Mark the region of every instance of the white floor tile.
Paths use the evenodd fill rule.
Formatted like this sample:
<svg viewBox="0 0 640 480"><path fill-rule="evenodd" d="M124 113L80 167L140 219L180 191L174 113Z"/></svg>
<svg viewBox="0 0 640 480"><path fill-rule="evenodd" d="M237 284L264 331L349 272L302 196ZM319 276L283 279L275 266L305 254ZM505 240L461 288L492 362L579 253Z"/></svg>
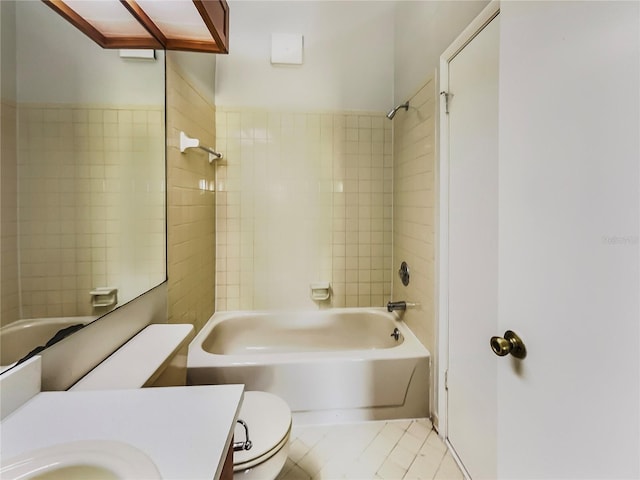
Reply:
<svg viewBox="0 0 640 480"><path fill-rule="evenodd" d="M358 461L365 464L369 465L371 469L375 472L379 469L387 458L390 452L388 451L382 451L374 449L368 449L359 457Z"/></svg>
<svg viewBox="0 0 640 480"><path fill-rule="evenodd" d="M443 441L439 438L436 432L432 430L426 440L426 441L422 447L421 450L429 448L443 453L444 454L447 450L447 448Z"/></svg>
<svg viewBox="0 0 640 480"><path fill-rule="evenodd" d="M435 459L439 465L446 452L446 447L444 450L440 448L430 445L425 442L425 443L418 453L418 456L424 456L431 459Z"/></svg>
<svg viewBox="0 0 640 480"><path fill-rule="evenodd" d="M346 472L354 462L354 459L334 459L326 463L320 471L314 476L314 480L330 480L343 478Z"/></svg>
<svg viewBox="0 0 640 480"><path fill-rule="evenodd" d="M406 430L410 425L413 421L413 419L403 419L399 420L391 420L386 423L392 425L397 426L403 430L407 431Z"/></svg>
<svg viewBox="0 0 640 480"><path fill-rule="evenodd" d="M433 479L440 465L443 456L434 456L430 457L421 455L418 455L410 467L405 478L415 480L429 480Z"/></svg>
<svg viewBox="0 0 640 480"><path fill-rule="evenodd" d="M375 477L376 472L381 465L375 466L375 464L370 462L366 459L361 458L351 465L346 469L344 477L351 480L369 480Z"/></svg>
<svg viewBox="0 0 640 480"><path fill-rule="evenodd" d="M393 449L397 443L391 439L380 434L366 447L365 452L375 453L376 454L384 457L388 456Z"/></svg>
<svg viewBox="0 0 640 480"><path fill-rule="evenodd" d="M406 473L408 469L402 467L395 463L392 459L388 458L383 464L377 472L377 475L381 477L386 480L395 480L402 479Z"/></svg>
<svg viewBox="0 0 640 480"><path fill-rule="evenodd" d="M406 432L412 435L417 438L426 439L432 429L432 423L428 420L425 421L415 420L409 427Z"/></svg>
<svg viewBox="0 0 640 480"><path fill-rule="evenodd" d="M423 435L422 437L417 437L407 432L400 438L397 445L405 449L414 455L414 456L418 453L425 442L427 435Z"/></svg>
<svg viewBox="0 0 640 480"><path fill-rule="evenodd" d="M401 424L397 423L387 423L381 431L379 435L383 436L383 437L387 438L395 444L404 434L405 430Z"/></svg>
<svg viewBox="0 0 640 480"><path fill-rule="evenodd" d="M311 480L311 476L306 473L303 469L296 465L294 465L287 473L287 474L282 477L282 480Z"/></svg>
<svg viewBox="0 0 640 480"><path fill-rule="evenodd" d="M316 459L320 465L324 466L323 465L336 456L341 454L341 450L329 439L325 438L318 443L314 448L310 450L309 455Z"/></svg>
<svg viewBox="0 0 640 480"><path fill-rule="evenodd" d="M314 447L317 443L323 439L326 434L328 427L321 426L323 427L305 427L296 437L302 440L310 449Z"/></svg>
<svg viewBox="0 0 640 480"><path fill-rule="evenodd" d="M308 446L301 440L301 439L297 438L292 441L290 441L290 445L289 449L288 458L295 463L302 459L310 450Z"/></svg>
<svg viewBox="0 0 640 480"><path fill-rule="evenodd" d="M431 422L427 419L363 422L354 424L293 427L292 431L289 457L277 480L370 480L374 479L387 480L428 480L439 479L463 480L463 476L452 457L445 455L447 451L446 446L432 429Z"/></svg>
<svg viewBox="0 0 640 480"><path fill-rule="evenodd" d="M286 474L295 466L295 462L289 458L285 461L285 464L279 474L276 480L280 480L283 479Z"/></svg>
<svg viewBox="0 0 640 480"><path fill-rule="evenodd" d="M415 458L415 453L412 453L402 447L397 445L392 451L388 457L403 468L408 469Z"/></svg>
<svg viewBox="0 0 640 480"><path fill-rule="evenodd" d="M312 454L312 452L310 452L302 458L298 463L297 461L297 466L304 470L310 477L314 476L322 469L323 465L319 459Z"/></svg>
<svg viewBox="0 0 640 480"><path fill-rule="evenodd" d="M456 463L452 456L447 452L443 459L439 468L434 478L438 480L463 480L463 476Z"/></svg>

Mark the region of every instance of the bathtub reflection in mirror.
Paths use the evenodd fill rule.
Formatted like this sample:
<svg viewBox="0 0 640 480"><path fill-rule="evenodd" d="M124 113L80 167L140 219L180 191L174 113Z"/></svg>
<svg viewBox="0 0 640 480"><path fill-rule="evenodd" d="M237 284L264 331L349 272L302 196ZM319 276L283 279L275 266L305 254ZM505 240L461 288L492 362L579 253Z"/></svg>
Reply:
<svg viewBox="0 0 640 480"><path fill-rule="evenodd" d="M164 52L156 52L156 60L121 58L119 50L103 50L41 2L2 1L2 182L2 255L1 322L2 328L1 363L4 367L48 340L62 328L89 322L162 283L166 279L165 244L165 137Z"/></svg>

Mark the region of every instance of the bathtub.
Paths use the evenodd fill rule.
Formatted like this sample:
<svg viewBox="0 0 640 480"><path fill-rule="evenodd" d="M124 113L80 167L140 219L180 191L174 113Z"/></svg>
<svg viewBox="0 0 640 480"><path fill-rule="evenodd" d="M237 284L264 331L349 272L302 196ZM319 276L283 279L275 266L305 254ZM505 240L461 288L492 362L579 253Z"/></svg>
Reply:
<svg viewBox="0 0 640 480"><path fill-rule="evenodd" d="M190 344L188 358L188 383L194 385L221 384L245 384L247 390L262 390L278 395L287 401L298 421L320 423L382 419L426 417L429 411L428 401L430 354L397 315L378 308L346 308L317 311L291 312L219 312L214 314Z"/></svg>
<svg viewBox="0 0 640 480"><path fill-rule="evenodd" d="M24 319L12 322L0 328L0 372L10 368L15 363L35 348L39 346L44 345L60 330L69 326L79 324L86 324L98 317L92 316L84 316L82 317L68 317Z"/></svg>

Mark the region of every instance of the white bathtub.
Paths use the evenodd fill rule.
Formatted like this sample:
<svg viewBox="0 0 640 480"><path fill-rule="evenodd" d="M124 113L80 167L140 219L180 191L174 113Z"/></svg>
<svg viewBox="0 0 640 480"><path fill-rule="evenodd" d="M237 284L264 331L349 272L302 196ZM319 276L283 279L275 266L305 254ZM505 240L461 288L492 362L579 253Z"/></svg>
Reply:
<svg viewBox="0 0 640 480"><path fill-rule="evenodd" d="M297 312L216 312L191 343L188 356L188 382L193 385L243 383L248 390L261 390L277 394L286 400L298 421L325 422L424 417L428 416L429 352L398 317L381 309L352 308ZM395 327L400 333L397 341L393 336Z"/></svg>
<svg viewBox="0 0 640 480"><path fill-rule="evenodd" d="M37 347L45 344L60 330L69 326L79 324L86 324L94 320L96 316L85 316L81 317L69 317L47 318L24 319L15 321L8 324L0 329L0 372L4 371L31 351Z"/></svg>

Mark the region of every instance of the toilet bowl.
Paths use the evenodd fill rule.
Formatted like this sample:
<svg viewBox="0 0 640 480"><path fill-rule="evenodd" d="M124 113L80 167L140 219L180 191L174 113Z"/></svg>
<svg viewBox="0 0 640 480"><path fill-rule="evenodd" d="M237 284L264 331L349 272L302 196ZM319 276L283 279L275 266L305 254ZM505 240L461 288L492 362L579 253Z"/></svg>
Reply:
<svg viewBox="0 0 640 480"><path fill-rule="evenodd" d="M269 393L256 391L249 391L244 394L243 403L240 410L239 417L246 424L251 444L250 449L236 449L233 454L233 468L235 480L274 480L283 468L288 455L292 418L289 406L279 397ZM238 422L234 435L234 444L238 446L246 441L245 428Z"/></svg>
<svg viewBox="0 0 640 480"><path fill-rule="evenodd" d="M72 391L115 389L186 385L186 362L188 345L194 335L192 325L149 325L121 348L72 387ZM246 430L241 424L237 424L234 434L234 447L243 444L244 448L238 449L234 448L233 457L234 480L275 480L284 465L288 455L290 433L292 420L290 408L285 401L275 395L265 392L251 391L244 393L244 398L238 417L246 424L249 435L250 448L246 448Z"/></svg>

